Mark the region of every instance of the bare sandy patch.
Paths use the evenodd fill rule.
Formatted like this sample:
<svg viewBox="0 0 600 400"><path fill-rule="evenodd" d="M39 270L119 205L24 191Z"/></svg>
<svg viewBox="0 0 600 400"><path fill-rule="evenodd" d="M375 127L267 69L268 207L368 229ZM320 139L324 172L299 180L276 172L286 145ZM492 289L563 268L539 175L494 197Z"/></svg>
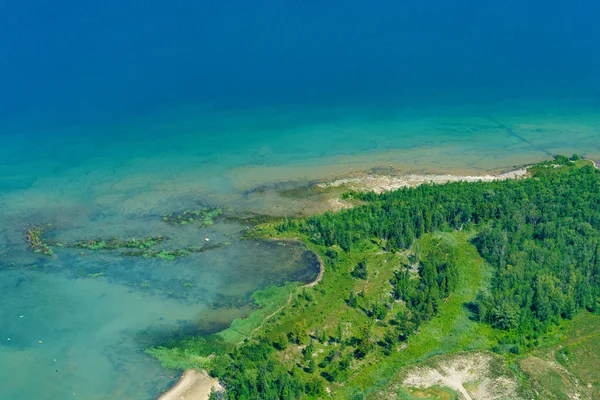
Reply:
<svg viewBox="0 0 600 400"><path fill-rule="evenodd" d="M224 389L219 383L217 379L210 377L205 370L199 372L191 369L185 371L176 385L161 396L158 400L208 400L212 389L216 391L223 391Z"/></svg>
<svg viewBox="0 0 600 400"><path fill-rule="evenodd" d="M452 357L441 360L429 366L411 368L402 382L404 386L425 389L436 386L445 386L459 393L461 398L467 400L516 400L521 398L517 393L517 382L512 378L497 374L492 368L493 356L483 353L469 353L465 354L458 354Z"/></svg>
<svg viewBox="0 0 600 400"><path fill-rule="evenodd" d="M388 175L370 174L363 176L339 179L329 182L317 184L317 186L325 188L332 187L346 186L353 190L364 191L372 191L379 193L395 190L406 187L413 187L429 183L441 184L451 182L476 182L480 181L487 182L499 180L515 179L527 175L527 168L522 168L516 170L494 175L418 175L414 174L400 175Z"/></svg>

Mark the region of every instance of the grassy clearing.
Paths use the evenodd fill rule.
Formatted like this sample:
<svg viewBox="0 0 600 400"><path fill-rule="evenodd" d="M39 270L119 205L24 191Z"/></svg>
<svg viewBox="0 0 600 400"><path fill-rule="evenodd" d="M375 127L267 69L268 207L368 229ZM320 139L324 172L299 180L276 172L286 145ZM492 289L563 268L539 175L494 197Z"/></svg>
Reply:
<svg viewBox="0 0 600 400"><path fill-rule="evenodd" d="M571 321L565 322L551 333L542 338L540 347L524 355L503 357L495 355L495 365L486 376L487 379L505 378L518 381L519 398L570 400L575 398L591 400L600 398L600 354L600 316L583 312ZM370 398L394 395L401 399L435 399L444 398L445 393L440 393L439 388L435 386L424 389L403 387L402 382L406 375L408 368L403 368L390 382L388 388L371 394ZM448 356L428 358L428 356L414 358L419 366L435 368L442 360L462 357L447 347ZM407 352L412 346L424 344L420 336L427 331L431 334L435 320L424 328L422 333L413 338ZM412 351L416 357L423 351L418 348ZM437 318L444 321L449 315L444 313ZM476 387L464 386L472 393L476 392ZM443 350L445 338L437 342ZM493 332L488 338L494 338ZM470 331L465 331L468 336Z"/></svg>
<svg viewBox="0 0 600 400"><path fill-rule="evenodd" d="M363 359L352 359L350 368L343 377L344 385L334 382L328 386L334 398L350 398L370 393L376 398L381 389L395 382L394 377L402 366L417 363L436 355L465 350L488 349L497 341L496 332L488 326L474 321L465 304L473 300L478 291L487 288L492 268L484 262L470 242L470 234L465 232L427 234L418 240L412 250L404 253L390 253L381 251L380 243L366 242L346 253L334 248L336 260L326 266L326 272L322 281L317 287L297 292L290 304L280 315L264 324L264 334L274 343L281 336L299 329L305 329L312 338L316 363L321 364L333 351L338 359L344 359L348 350L336 337L341 332L343 340L359 335L367 326L375 341L383 339L389 317L376 323L358 307L349 307L347 301L351 292L363 294L362 302L365 298L382 299L389 298L391 289L390 280L394 270L408 261L408 256L415 251L425 258L439 246L449 249L452 254L448 254L460 267L460 285L443 305L441 313L423 326L418 334L410 337L407 344L400 346L389 356L385 356L378 351L371 352ZM298 364L297 360L302 359L302 350L308 342L290 345L275 355L277 359L291 368ZM401 395L414 397L436 392L439 398L452 398L452 392L446 389L434 388L411 394L407 392ZM367 280L352 278L351 271L361 261L366 262L368 273ZM314 251L324 255L333 250L318 246L306 240L307 245ZM389 316L406 309L401 302L395 302ZM261 234L282 236L263 226ZM314 373L328 373L327 366Z"/></svg>
<svg viewBox="0 0 600 400"><path fill-rule="evenodd" d="M576 167L581 168L587 166L594 166L594 162L590 160L579 159L579 160L574 161Z"/></svg>
<svg viewBox="0 0 600 400"><path fill-rule="evenodd" d="M545 337L541 347L519 360L519 364L525 373L528 379L539 394L539 398L552 399L571 399L575 397L583 399L600 399L600 316L584 312L580 314L571 321L566 322L552 334Z"/></svg>
<svg viewBox="0 0 600 400"><path fill-rule="evenodd" d="M459 400L458 395L454 392L449 389L442 387L436 386L424 389L413 388L409 388L401 392L397 393L397 398L400 400L418 400L422 399L433 400Z"/></svg>
<svg viewBox="0 0 600 400"><path fill-rule="evenodd" d="M418 334L410 337L406 348L395 353L391 357L381 359L375 364L369 366L349 380L341 397L347 396L352 392L360 389L372 394L371 398L376 398L381 389L397 382L398 377L393 377L400 367L424 361L433 356L457 351L489 349L496 341L496 332L490 327L473 320L465 304L473 300L478 291L487 287L491 272L491 267L485 263L469 240L471 236L465 232L455 232L451 233L438 233L424 236L420 241L421 251L425 254L441 240L446 242L455 252L454 256L460 266L460 285L444 305L440 314L423 326Z"/></svg>
<svg viewBox="0 0 600 400"><path fill-rule="evenodd" d="M440 388L457 396L460 391L474 399L491 399L502 400L532 399L533 395L531 391L521 385L515 373L507 364L505 358L494 353L477 351L478 352L460 352L437 356L417 365L406 367L398 374L399 381L404 385L396 384L387 393L387 397L395 396L408 399L418 398L415 393L421 398L432 399L438 398L445 395L439 392Z"/></svg>
<svg viewBox="0 0 600 400"><path fill-rule="evenodd" d="M584 330L576 329L572 330L564 344L564 348L557 350L556 359L578 378L592 398L600 398L600 318L597 316L588 316L588 326L593 325L593 331L586 334Z"/></svg>

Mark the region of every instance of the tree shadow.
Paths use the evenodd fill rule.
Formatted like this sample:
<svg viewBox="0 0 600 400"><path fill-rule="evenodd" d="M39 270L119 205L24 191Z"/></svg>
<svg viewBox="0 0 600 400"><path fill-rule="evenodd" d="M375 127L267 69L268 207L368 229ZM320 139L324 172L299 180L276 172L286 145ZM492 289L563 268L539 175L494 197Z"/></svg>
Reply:
<svg viewBox="0 0 600 400"><path fill-rule="evenodd" d="M478 304L474 302L465 302L467 303L463 303L463 307L468 313L468 318L472 321L478 322L480 321L479 308Z"/></svg>

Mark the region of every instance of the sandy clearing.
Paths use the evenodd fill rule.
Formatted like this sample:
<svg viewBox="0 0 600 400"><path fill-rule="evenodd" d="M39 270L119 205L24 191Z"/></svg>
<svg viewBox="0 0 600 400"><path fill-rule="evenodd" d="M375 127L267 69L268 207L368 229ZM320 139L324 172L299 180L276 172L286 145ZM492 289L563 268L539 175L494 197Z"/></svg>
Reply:
<svg viewBox="0 0 600 400"><path fill-rule="evenodd" d="M411 368L403 382L404 386L423 388L428 388L436 385L445 386L459 393L463 400L521 399L516 392L516 381L504 376L493 376L490 366L493 356L483 353L470 353L466 354L458 354L449 359L443 360L433 366ZM465 384L469 386L471 390L467 391Z"/></svg>

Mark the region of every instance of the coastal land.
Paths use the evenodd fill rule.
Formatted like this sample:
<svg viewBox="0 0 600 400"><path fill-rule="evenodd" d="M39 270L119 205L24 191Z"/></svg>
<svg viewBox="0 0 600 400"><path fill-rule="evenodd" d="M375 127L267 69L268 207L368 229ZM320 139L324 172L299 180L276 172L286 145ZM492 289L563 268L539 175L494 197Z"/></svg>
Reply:
<svg viewBox="0 0 600 400"><path fill-rule="evenodd" d="M405 174L391 175L372 173L367 173L348 178L341 178L330 181L314 184L314 188L321 188L327 191L331 189L340 188L344 190L353 190L380 193L406 187L414 187L424 184L441 184L451 182L471 182L500 180L521 178L527 174L527 168L525 167L494 175L470 176L449 175L423 175ZM208 400L211 391L223 391L224 389L215 378L210 377L204 368L199 371L194 369L187 369L181 376L180 380L170 389L158 398L158 400ZM352 207L351 203L344 201L338 196L324 200L323 204L328 210L335 211L345 208ZM309 288L316 286L324 276L325 268L321 257L317 254L320 267L319 272L315 280L302 287ZM286 303L272 313L263 319L266 321L282 311L292 300L291 292ZM252 330L255 332L262 328L262 324Z"/></svg>
<svg viewBox="0 0 600 400"><path fill-rule="evenodd" d="M306 184L289 183L249 190L248 197L276 196L280 209L269 215L208 206L175 209L143 220L153 225L152 236L139 236L139 226L132 226L125 237L112 237L107 229L70 231L44 224L29 225L23 235L27 245L20 250L53 266L67 257L99 263L78 273L93 283L115 278L137 264L147 272L149 265L169 264L168 271L176 280L167 296L183 296L210 288L189 275L183 280L176 269L218 254L246 256L247 276L265 275L258 286L244 285L219 298L211 313L234 312L219 325L211 325L214 316L186 331L147 331L141 335L146 351L168 369L186 371L177 385L163 395L162 399L241 399L272 398L295 399L464 398L469 399L596 398L600 378L586 369L598 352L600 275L600 213L597 202L600 179L594 161L562 156L535 164L482 175L402 173L392 165ZM148 298L158 281L144 280L131 286ZM27 271L38 270L38 265L25 264ZM149 391L153 397L167 385L163 386ZM188 271L195 275L209 266ZM287 201L304 207L286 207Z"/></svg>
<svg viewBox="0 0 600 400"><path fill-rule="evenodd" d="M451 188L478 186L496 182L484 193L500 193L504 181L562 179L569 175L582 174L598 180L594 161L562 158L494 175L483 176L368 174L313 184L306 190L295 191L296 195L317 198L324 205L322 210L335 212L262 224L248 233L252 238L301 240L318 255L321 268L317 279L310 284L295 287L255 313L263 315L261 321L251 317L255 324L239 345L248 352L265 351L265 362L276 362L283 377L289 374L304 385L300 396L289 389L285 398L346 398L461 399L594 398L600 381L600 376L585 370L585 364L597 349L600 323L591 304L583 307L567 305L570 294L560 298L561 307L572 307L572 311L559 310L557 316L541 322L537 314L530 317L538 327L524 328L516 320L505 326L495 320L493 305L485 306L483 294L494 291L495 259L480 246L482 223L477 224L465 215L431 232L426 228L411 241L394 244L388 234L344 243L343 235L335 238L335 224L349 214L344 211L357 206L362 210L390 191L449 183ZM248 369L260 368L261 363L226 353L233 347L224 346L207 357L205 349L196 348L204 359L196 368L207 368L230 391L233 399L256 398L240 389L246 385L257 386L258 382L227 372L232 365L246 365ZM437 264L435 291L423 286L425 266ZM207 399L211 389L205 382L186 378L186 387L193 387ZM159 359L167 359L185 343L161 349ZM417 289L429 294L424 299L410 292ZM572 351L587 361L582 362L570 357ZM165 395L180 393L175 387ZM445 276L443 285L439 284L440 273ZM338 189L352 194L342 196ZM193 374L189 368L184 375Z"/></svg>

